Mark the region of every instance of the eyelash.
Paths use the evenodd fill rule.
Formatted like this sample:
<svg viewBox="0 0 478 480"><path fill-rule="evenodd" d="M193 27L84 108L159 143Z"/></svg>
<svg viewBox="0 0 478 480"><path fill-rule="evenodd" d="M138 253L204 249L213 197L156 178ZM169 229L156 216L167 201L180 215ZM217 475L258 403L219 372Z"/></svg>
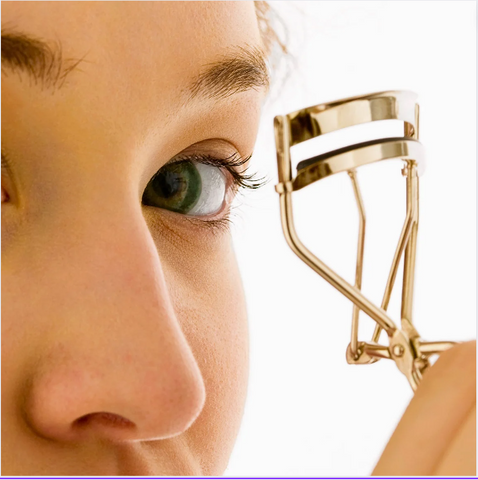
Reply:
<svg viewBox="0 0 478 480"><path fill-rule="evenodd" d="M265 180L262 178L256 178L256 174L246 174L249 167L240 172L238 168L244 165L251 159L252 154L243 158L237 153L235 153L225 158L217 158L208 154L195 154L182 157L181 156L174 160L174 163L189 160L187 161L197 162L225 169L230 173L233 178L234 184L237 188L256 189L261 187L265 184Z"/></svg>
<svg viewBox="0 0 478 480"><path fill-rule="evenodd" d="M266 178L262 177L257 177L255 173L251 174L247 173L249 166L242 170L238 169L251 159L252 154L242 158L237 152L225 158L217 158L208 154L196 154L181 156L177 157L172 163L184 161L198 162L226 170L231 176L233 180L234 195L241 189L248 189L255 190L264 186L267 182ZM183 215L184 219L194 224L220 231L228 230L231 223L230 213L230 204L222 218L209 220L199 217L195 217Z"/></svg>

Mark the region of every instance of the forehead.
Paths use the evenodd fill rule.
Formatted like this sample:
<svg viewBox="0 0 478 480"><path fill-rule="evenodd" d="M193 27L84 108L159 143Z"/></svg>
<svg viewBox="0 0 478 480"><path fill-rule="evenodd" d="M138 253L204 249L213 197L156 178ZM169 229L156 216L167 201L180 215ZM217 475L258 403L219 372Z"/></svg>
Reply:
<svg viewBox="0 0 478 480"><path fill-rule="evenodd" d="M169 84L178 87L184 85L188 78L204 64L233 47L246 44L261 45L253 2L48 2L2 2L2 25L17 27L38 38L61 43L64 57L83 58L81 70L96 74L96 81L100 81L109 73L114 72L117 81L121 79L126 83L138 80L143 86L149 82L159 88Z"/></svg>
<svg viewBox="0 0 478 480"><path fill-rule="evenodd" d="M244 1L138 2L81 1L77 2L40 2L2 2L2 28L17 30L54 45L61 44L62 59L72 62L82 59L75 70L70 73L60 92L53 95L39 91L26 82L18 82L12 74L2 87L8 90L5 107L18 113L20 104L28 105L28 113L30 118L37 107L41 123L36 131L39 137L47 124L50 139L53 132L76 131L79 143L86 132L90 138L113 131L116 137L110 141L126 141L120 130L128 133L127 138L146 136L145 129L150 128L158 136L158 125L174 128L182 118L178 115L178 108L183 102L183 91L204 67L239 46L263 47L253 2ZM182 114L188 118L195 112L195 118L209 115L210 101L197 100ZM250 96L251 109L257 102L257 92L240 94ZM235 99L227 99L229 106L234 105ZM246 109L243 96L240 109ZM72 136L56 135L62 139Z"/></svg>

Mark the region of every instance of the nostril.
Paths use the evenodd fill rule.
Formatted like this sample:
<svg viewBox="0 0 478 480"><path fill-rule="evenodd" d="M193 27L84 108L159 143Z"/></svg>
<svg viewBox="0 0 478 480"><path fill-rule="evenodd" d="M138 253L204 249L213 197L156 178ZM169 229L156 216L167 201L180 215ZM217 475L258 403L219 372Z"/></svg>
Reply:
<svg viewBox="0 0 478 480"><path fill-rule="evenodd" d="M133 429L137 426L135 424L126 418L116 414L107 412L97 412L95 413L87 414L75 420L73 424L74 428L84 429L95 425L123 429Z"/></svg>

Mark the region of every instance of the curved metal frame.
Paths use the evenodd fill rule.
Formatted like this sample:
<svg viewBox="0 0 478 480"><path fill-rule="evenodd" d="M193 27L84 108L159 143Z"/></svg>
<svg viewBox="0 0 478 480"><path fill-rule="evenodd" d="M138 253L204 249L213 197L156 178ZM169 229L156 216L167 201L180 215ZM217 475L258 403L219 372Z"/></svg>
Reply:
<svg viewBox="0 0 478 480"><path fill-rule="evenodd" d="M407 91L385 91L347 98L302 109L292 113L274 117L274 124L279 180L275 190L279 193L282 226L285 237L290 247L298 257L354 303L351 340L346 353L347 361L352 364L371 364L382 358L393 359L399 369L407 378L413 390L417 388L423 373L429 366L429 355L438 354L451 347L456 342L423 342L414 326L412 319L413 291L418 223L418 177L424 172L424 149L419 140L419 106L416 102L417 94ZM292 193L321 179L339 172L348 172L352 182L360 217L355 285L350 284L336 273L303 245L295 230L292 205ZM407 213L392 263L381 306L376 305L363 295L361 289L365 227L365 212L355 170L364 165L379 161L402 158L406 163L401 173L406 177L406 194ZM297 175L293 176L290 155L290 147L318 136L355 125L386 119L404 120L404 136L374 140L345 147L299 162ZM404 258L400 330L386 312L402 254ZM359 310L363 311L377 323L371 342L359 342L357 337ZM377 344L382 328L388 334L389 346Z"/></svg>

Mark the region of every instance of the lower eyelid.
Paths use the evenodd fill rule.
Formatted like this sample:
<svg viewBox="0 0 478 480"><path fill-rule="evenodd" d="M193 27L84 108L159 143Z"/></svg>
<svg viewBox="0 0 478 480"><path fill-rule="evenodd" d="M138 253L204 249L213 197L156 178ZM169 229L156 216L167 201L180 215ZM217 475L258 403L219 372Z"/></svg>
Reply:
<svg viewBox="0 0 478 480"><path fill-rule="evenodd" d="M229 231L229 227L231 223L230 216L230 210L231 206L229 203L220 213L212 216L192 216L171 211L164 209L158 209L154 207L146 206L144 208L154 209L151 215L152 220L158 229L165 229L172 231L176 235L183 235L175 231L175 229L171 224L171 223L177 226L182 224L187 229L194 228L198 233L205 232L220 233ZM162 217L162 221L158 220Z"/></svg>
<svg viewBox="0 0 478 480"><path fill-rule="evenodd" d="M210 217L206 216L195 216L183 215L184 219L194 225L200 228L204 228L216 230L228 230L231 223L230 217L230 213L231 205L229 204L223 209L221 213Z"/></svg>

